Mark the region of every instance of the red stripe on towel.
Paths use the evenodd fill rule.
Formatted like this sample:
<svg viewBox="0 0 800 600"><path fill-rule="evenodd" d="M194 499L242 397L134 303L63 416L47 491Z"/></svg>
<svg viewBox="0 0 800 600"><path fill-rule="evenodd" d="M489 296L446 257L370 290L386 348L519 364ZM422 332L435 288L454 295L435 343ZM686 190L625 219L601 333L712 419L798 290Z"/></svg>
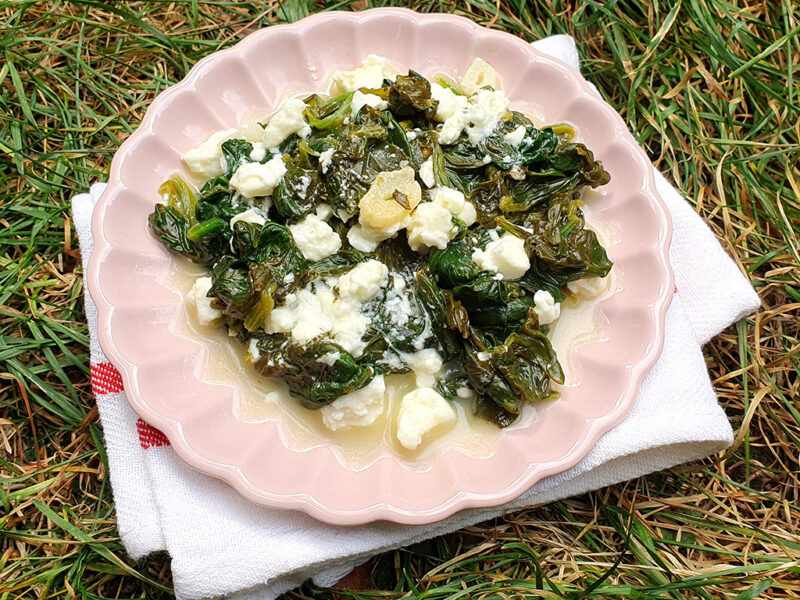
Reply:
<svg viewBox="0 0 800 600"><path fill-rule="evenodd" d="M90 367L90 375L92 391L96 395L119 392L123 391L123 382L120 374L112 364L106 362L104 363L92 364Z"/></svg>
<svg viewBox="0 0 800 600"><path fill-rule="evenodd" d="M142 419L138 419L136 423L140 444L143 449L147 449L152 447L169 446L170 442L162 432L146 423Z"/></svg>

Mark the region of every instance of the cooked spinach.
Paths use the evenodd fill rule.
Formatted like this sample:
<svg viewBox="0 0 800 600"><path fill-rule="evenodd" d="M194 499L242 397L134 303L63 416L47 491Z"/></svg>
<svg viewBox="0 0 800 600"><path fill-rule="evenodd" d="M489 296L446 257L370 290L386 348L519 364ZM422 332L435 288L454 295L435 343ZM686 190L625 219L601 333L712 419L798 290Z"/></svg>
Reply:
<svg viewBox="0 0 800 600"><path fill-rule="evenodd" d="M525 404L555 398L551 383L563 383L564 375L535 309L534 293L545 289L558 301L564 300L569 282L582 278L607 276L612 264L594 232L586 228L580 198L582 190L607 184L609 175L567 124L537 128L520 112L504 114L495 130L475 145L464 132L453 144L440 144L437 108L429 80L412 70L377 88L359 91L379 97L353 112L353 91L329 99L315 94L305 98L304 119L311 131L290 133L276 148L254 153L255 144L237 136L220 144L220 174L207 180L197 191L176 175L159 189L162 201L148 218L151 230L167 249L209 268L211 307L221 310L223 326L255 352L254 366L261 375L281 378L303 406L314 410L365 386L376 376L409 371L412 354L433 347L446 364L433 387L451 402L472 395L476 412L502 427L512 424ZM412 166L421 185L420 167L429 159L434 186L459 190L477 211L477 223L465 223L453 213L450 243L425 253L412 251L402 227L369 252L350 246L348 232L358 219L360 201L381 173ZM385 264L389 274L378 293L358 306L360 318L368 319L357 351L350 352L325 331L300 344L292 330L271 328L270 320L300 295L323 290L341 302L338 278L372 259ZM472 256L501 234L521 238L531 267L521 277L508 281L491 270L483 270ZM231 177L254 156L264 164L280 152L286 170L268 198L246 199L231 186ZM295 228L317 216L326 221L338 249L316 261L305 256ZM408 212L414 209L407 194L395 189L390 198ZM431 201L431 191L422 184L422 202ZM250 208L253 214L232 219Z"/></svg>

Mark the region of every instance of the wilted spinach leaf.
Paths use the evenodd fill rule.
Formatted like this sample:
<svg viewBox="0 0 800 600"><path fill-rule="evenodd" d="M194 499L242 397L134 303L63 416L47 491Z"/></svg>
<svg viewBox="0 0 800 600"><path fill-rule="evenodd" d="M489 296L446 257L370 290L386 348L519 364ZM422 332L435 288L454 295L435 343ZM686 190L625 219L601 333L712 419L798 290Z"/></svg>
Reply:
<svg viewBox="0 0 800 600"><path fill-rule="evenodd" d="M389 89L388 98L389 110L397 117L413 117L424 111L435 108L436 101L431 96L430 82L419 74L413 71L409 71L408 75L399 75Z"/></svg>

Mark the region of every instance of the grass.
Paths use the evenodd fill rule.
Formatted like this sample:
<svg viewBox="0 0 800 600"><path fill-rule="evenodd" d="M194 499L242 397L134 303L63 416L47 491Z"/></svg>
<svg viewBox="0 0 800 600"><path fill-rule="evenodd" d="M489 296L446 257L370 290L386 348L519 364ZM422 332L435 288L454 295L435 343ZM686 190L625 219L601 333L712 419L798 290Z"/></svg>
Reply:
<svg viewBox="0 0 800 600"><path fill-rule="evenodd" d="M653 160L678 186L751 279L764 304L759 314L735 324L704 349L717 393L737 433L735 446L720 456L503 518L375 558L363 573L362 590L323 590L307 584L291 598L665 598L800 598L800 402L800 236L798 108L799 5L792 0L700 0L604 2L473 0L456 4L429 0L410 3L417 10L456 12L529 40L555 33L571 33L577 40L586 73L623 115ZM72 194L105 177L115 149L135 128L152 98L208 53L231 44L251 30L325 8L357 9L384 3L363 1L277 3L215 0L130 2L0 0L0 405L0 598L172 598L168 556L156 555L134 564L125 554L117 536L101 431L88 384L88 340L81 300L82 273L68 206Z"/></svg>

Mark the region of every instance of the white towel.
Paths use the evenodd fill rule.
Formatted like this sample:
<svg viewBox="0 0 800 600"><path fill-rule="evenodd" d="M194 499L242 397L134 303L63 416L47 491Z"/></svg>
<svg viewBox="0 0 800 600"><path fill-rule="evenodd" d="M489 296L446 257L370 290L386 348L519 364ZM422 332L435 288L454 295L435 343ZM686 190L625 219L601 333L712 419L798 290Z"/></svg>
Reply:
<svg viewBox="0 0 800 600"><path fill-rule="evenodd" d="M92 382L104 431L120 536L131 557L137 558L160 549L170 552L176 597L184 600L226 596L238 599L271 599L311 578L321 585L329 585L374 554L444 534L523 506L561 499L719 452L732 443L732 430L714 395L700 348L703 343L759 306L759 300L749 283L691 207L658 172L655 183L672 216L674 231L670 254L677 290L666 318L666 336L662 357L645 379L630 416L603 437L583 461L568 471L542 481L516 500L501 507L464 511L433 525L418 527L381 523L355 527L337 527L323 524L301 513L270 509L248 502L226 484L192 470L177 457L162 434L138 419L126 402L120 377L100 350L96 334L97 318L95 305L86 293L86 311L91 337ZM92 250L91 215L105 184L94 184L89 193L77 195L71 203L85 268ZM578 54L570 36L555 36L533 43L536 48L578 68Z"/></svg>

